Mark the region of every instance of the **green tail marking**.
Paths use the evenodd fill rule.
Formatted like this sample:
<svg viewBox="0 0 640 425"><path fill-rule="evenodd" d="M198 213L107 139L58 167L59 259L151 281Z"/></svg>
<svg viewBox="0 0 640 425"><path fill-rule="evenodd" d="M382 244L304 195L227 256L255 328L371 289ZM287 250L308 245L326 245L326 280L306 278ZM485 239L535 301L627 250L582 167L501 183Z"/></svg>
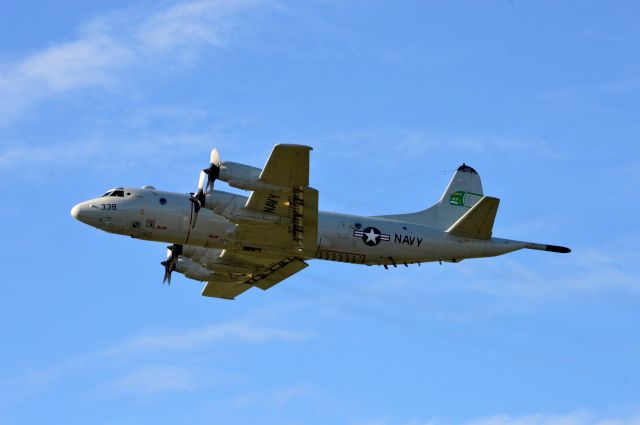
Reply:
<svg viewBox="0 0 640 425"><path fill-rule="evenodd" d="M480 198L484 195L470 192L456 191L450 195L449 202L451 205L462 206L467 208L471 208L470 202L464 202L467 201L471 201L471 199L467 199L468 196L475 196Z"/></svg>

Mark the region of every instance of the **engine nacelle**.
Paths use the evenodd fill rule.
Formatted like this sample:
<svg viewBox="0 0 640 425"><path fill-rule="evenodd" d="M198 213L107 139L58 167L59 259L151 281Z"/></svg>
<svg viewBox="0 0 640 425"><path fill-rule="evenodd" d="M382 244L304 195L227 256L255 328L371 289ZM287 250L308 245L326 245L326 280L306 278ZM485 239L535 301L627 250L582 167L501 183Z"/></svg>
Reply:
<svg viewBox="0 0 640 425"><path fill-rule="evenodd" d="M254 268L249 265L243 265L228 263L219 257L214 259L206 261L205 265L207 270L212 270L216 273L243 274L249 274L255 271Z"/></svg>
<svg viewBox="0 0 640 425"><path fill-rule="evenodd" d="M246 202L246 197L222 191L215 190L205 194L205 198L204 207L213 211L217 214L224 216L223 211L236 211L243 208Z"/></svg>
<svg viewBox="0 0 640 425"><path fill-rule="evenodd" d="M245 187L257 183L262 170L258 168L238 163L227 161L221 163L220 168L219 180L225 181L231 186L247 190L252 190Z"/></svg>
<svg viewBox="0 0 640 425"><path fill-rule="evenodd" d="M184 257L180 257L177 262L175 268L176 271L183 274L187 277L195 280L211 282L212 281L233 283L242 279L239 277L235 277L225 274L220 274L207 269L201 265L192 261L189 259Z"/></svg>
<svg viewBox="0 0 640 425"><path fill-rule="evenodd" d="M230 186L245 190L253 191L254 190L267 190L273 192L288 190L287 188L272 185L259 181L259 177L263 169L261 169L234 162L228 161L221 163L220 168L219 180L227 182Z"/></svg>
<svg viewBox="0 0 640 425"><path fill-rule="evenodd" d="M239 209L239 210L231 212L224 210L220 214L232 223L236 224L259 225L287 225L290 221L288 217L283 217L258 213L244 208Z"/></svg>
<svg viewBox="0 0 640 425"><path fill-rule="evenodd" d="M222 273L241 274L246 274L254 272L256 268L247 263L241 264L235 264L225 259L220 257L220 250L215 250L189 245L183 247L182 258L186 258L196 265L204 266L206 270Z"/></svg>

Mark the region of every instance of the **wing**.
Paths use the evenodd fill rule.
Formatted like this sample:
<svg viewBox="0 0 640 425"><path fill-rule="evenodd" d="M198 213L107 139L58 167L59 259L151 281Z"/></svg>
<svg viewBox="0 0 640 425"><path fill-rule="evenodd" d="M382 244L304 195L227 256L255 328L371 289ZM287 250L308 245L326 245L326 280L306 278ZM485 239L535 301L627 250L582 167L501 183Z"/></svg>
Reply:
<svg viewBox="0 0 640 425"><path fill-rule="evenodd" d="M231 250L223 250L190 246L185 246L179 260L176 270L189 278L206 282L202 295L212 297L227 299L232 299L254 286L266 290L308 266L309 265L297 257L282 257L275 254L263 253L257 254L245 251Z"/></svg>
<svg viewBox="0 0 640 425"><path fill-rule="evenodd" d="M247 285L243 283L239 283L219 282L211 281L213 282L207 282L202 292L203 297L204 296L232 300L237 296L251 288L251 285Z"/></svg>
<svg viewBox="0 0 640 425"><path fill-rule="evenodd" d="M247 201L244 209L267 218L268 225L247 223L237 225L238 237L249 245L253 244L263 247L268 240L270 249L296 253L300 255L304 252L308 257L313 256L317 246L318 192L309 187L309 155L312 148L307 146L282 144L275 146L258 180L266 188L253 190Z"/></svg>
<svg viewBox="0 0 640 425"><path fill-rule="evenodd" d="M312 148L309 146L289 144L279 144L274 147L268 160L259 177L259 180L264 183L282 187L297 186L309 186L309 158Z"/></svg>
<svg viewBox="0 0 640 425"><path fill-rule="evenodd" d="M231 299L254 286L266 290L308 266L302 259L313 257L317 248L318 202L318 192L309 186L309 159L311 147L299 145L281 145L275 146L265 166L259 174L258 182L243 207L236 206L232 221L235 225L234 239L243 242L240 248L222 250L185 246L176 270L193 279L207 282L202 294L206 296Z"/></svg>
<svg viewBox="0 0 640 425"><path fill-rule="evenodd" d="M239 251L224 250L221 257L227 261L231 261L235 263L252 264L255 268L256 264L260 264L259 269L250 276L244 283L249 285L253 285L263 290L266 290L296 273L307 267L307 263L296 257L288 257L280 258L276 256L271 256L267 254L258 255Z"/></svg>

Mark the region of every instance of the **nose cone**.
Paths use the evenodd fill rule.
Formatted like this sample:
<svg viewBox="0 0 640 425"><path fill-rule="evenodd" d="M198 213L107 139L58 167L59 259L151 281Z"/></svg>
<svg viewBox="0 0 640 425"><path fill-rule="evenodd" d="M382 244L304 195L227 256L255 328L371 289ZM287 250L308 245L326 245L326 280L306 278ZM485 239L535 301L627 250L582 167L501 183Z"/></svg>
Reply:
<svg viewBox="0 0 640 425"><path fill-rule="evenodd" d="M70 212L71 216L76 219L79 220L80 210L80 205L78 204L73 207Z"/></svg>
<svg viewBox="0 0 640 425"><path fill-rule="evenodd" d="M70 212L71 216L77 220L86 224L91 224L92 215L90 211L91 206L85 202L76 205L72 208Z"/></svg>

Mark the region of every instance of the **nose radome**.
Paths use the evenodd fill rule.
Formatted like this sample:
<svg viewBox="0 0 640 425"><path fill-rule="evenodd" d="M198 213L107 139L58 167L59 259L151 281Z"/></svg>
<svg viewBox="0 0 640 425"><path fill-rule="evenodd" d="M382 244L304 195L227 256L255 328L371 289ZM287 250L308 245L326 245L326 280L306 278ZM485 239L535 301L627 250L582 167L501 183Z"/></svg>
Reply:
<svg viewBox="0 0 640 425"><path fill-rule="evenodd" d="M79 219L80 209L80 204L78 204L73 207L70 212L71 216L76 219Z"/></svg>
<svg viewBox="0 0 640 425"><path fill-rule="evenodd" d="M89 212L89 206L84 202L76 205L70 210L70 215L77 220L86 224L90 224L89 222L91 218L91 214Z"/></svg>

